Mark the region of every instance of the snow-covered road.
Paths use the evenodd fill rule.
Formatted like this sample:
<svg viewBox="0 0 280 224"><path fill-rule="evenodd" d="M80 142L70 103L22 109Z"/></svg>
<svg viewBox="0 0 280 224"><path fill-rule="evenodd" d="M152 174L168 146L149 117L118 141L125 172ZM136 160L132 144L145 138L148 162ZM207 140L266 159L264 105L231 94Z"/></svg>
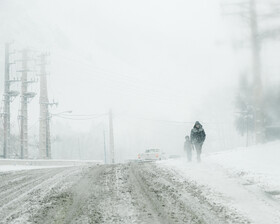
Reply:
<svg viewBox="0 0 280 224"><path fill-rule="evenodd" d="M115 165L83 166L19 171L0 173L0 223L107 223L221 223L250 223L250 220L232 207L222 203L217 202L215 197L207 197L211 190L188 178L184 178L172 169L168 169L164 164L150 163L132 163Z"/></svg>

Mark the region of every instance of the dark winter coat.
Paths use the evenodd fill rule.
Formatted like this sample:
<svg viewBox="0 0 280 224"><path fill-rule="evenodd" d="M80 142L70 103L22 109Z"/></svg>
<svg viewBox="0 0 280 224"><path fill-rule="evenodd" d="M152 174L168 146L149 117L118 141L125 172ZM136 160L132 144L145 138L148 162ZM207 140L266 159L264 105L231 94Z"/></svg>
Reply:
<svg viewBox="0 0 280 224"><path fill-rule="evenodd" d="M197 121L194 126L192 130L191 131L191 143L195 144L198 143L203 143L205 141L206 135L204 130L201 124ZM196 127L196 125L199 125L199 128Z"/></svg>

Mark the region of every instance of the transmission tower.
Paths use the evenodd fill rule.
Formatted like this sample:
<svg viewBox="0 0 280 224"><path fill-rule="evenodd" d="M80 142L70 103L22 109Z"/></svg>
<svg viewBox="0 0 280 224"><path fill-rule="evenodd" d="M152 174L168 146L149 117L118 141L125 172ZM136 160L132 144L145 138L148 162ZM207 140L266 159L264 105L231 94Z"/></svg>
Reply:
<svg viewBox="0 0 280 224"><path fill-rule="evenodd" d="M28 61L30 60L28 57L28 49L27 51L26 49L22 51L22 70L17 71L22 73L21 78L21 113L19 117L20 119L20 147L21 159L29 158L28 157L28 102L37 95L33 92L28 92L28 85L36 81L32 80L28 80L28 74L31 70L28 69Z"/></svg>

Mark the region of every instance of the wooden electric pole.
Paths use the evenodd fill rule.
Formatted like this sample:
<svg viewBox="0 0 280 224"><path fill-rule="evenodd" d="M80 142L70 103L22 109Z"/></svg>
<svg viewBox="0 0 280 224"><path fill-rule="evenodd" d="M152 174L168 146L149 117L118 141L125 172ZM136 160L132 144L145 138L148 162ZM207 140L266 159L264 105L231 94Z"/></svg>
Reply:
<svg viewBox="0 0 280 224"><path fill-rule="evenodd" d="M235 3L233 2L228 4L224 4L224 6L236 6L240 9L236 12L232 13L225 13L231 15L237 15L242 17L249 25L250 36L252 65L253 85L253 93L252 91L253 98L254 118L255 140L256 143L263 143L265 134L264 114L263 93L262 75L261 68L261 49L262 41L266 38L272 38L280 33L279 29L277 30L260 30L259 21L258 19L261 15L261 14L257 12L257 7L256 0L246 0ZM264 18L272 18L274 17L273 13L266 15L261 16Z"/></svg>
<svg viewBox="0 0 280 224"><path fill-rule="evenodd" d="M111 109L109 112L109 138L110 142L109 140L110 146L109 144L110 151L110 155L111 163L113 164L115 163L115 159L114 144L114 139L113 124L113 114Z"/></svg>
<svg viewBox="0 0 280 224"><path fill-rule="evenodd" d="M261 49L261 40L259 39L260 33L259 35L258 24L258 19L256 11L256 4L255 0L250 0L250 23L252 51L252 65L254 92L254 113L255 133L256 143L261 143L264 141L264 137L263 106L263 97L262 88L261 67L260 51Z"/></svg>
<svg viewBox="0 0 280 224"><path fill-rule="evenodd" d="M107 156L106 149L107 151L106 146L106 136L105 131L104 129L103 134L104 148L104 163L107 164Z"/></svg>

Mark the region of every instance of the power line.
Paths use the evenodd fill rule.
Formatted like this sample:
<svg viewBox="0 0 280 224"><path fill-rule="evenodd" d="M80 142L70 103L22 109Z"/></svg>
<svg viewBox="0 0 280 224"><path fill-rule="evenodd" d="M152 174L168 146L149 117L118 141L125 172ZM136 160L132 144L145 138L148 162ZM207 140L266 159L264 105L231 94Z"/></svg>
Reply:
<svg viewBox="0 0 280 224"><path fill-rule="evenodd" d="M133 116L127 116L124 118L131 119L144 120L148 121L157 122L166 123L182 125L187 124L195 124L196 121L177 121L173 120L157 119L149 118ZM230 124L232 123L223 122L209 121L205 121L201 120L200 122L204 124Z"/></svg>
<svg viewBox="0 0 280 224"><path fill-rule="evenodd" d="M108 112L107 114L103 114L96 116L91 117L79 118L70 117L63 115L58 115L54 117L56 117L68 120L84 121L93 120L97 118L104 117L104 116L108 116Z"/></svg>
<svg viewBox="0 0 280 224"><path fill-rule="evenodd" d="M131 75L125 75L122 73L110 71L99 67L92 66L92 64L87 63L84 61L77 59L73 59L68 57L68 61L69 60L76 63L78 62L80 65L84 65L84 67L87 71L91 78L98 78L92 76L92 71L96 72L95 75L98 75L99 73L108 74L113 74L118 76L120 77L110 76L103 76L105 75L99 76L103 79L109 78L110 79L114 80L114 83L119 82L125 84L126 88L135 87L146 92L147 91L157 92L159 94L166 93L167 90L168 92L168 88L161 88L153 82L151 82L148 80L139 79L138 77L133 77L132 79ZM184 97L184 95L179 94L172 92L173 95L177 97ZM139 83L143 83L145 85L139 85ZM65 56L64 58L66 60L67 60ZM152 87L147 87L150 85Z"/></svg>
<svg viewBox="0 0 280 224"><path fill-rule="evenodd" d="M72 117L92 117L99 116L108 115L108 113L103 113L99 114L63 114L63 116Z"/></svg>

